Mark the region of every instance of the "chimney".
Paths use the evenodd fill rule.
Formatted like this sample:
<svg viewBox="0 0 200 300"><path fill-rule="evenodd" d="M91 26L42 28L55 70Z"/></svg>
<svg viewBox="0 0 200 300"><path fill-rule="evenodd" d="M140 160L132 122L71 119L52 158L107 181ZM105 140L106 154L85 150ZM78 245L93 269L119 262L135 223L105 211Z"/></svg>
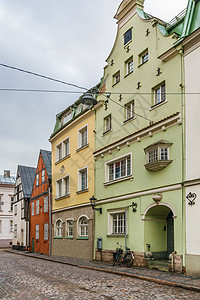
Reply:
<svg viewBox="0 0 200 300"><path fill-rule="evenodd" d="M10 170L4 170L4 177L9 178L10 178Z"/></svg>

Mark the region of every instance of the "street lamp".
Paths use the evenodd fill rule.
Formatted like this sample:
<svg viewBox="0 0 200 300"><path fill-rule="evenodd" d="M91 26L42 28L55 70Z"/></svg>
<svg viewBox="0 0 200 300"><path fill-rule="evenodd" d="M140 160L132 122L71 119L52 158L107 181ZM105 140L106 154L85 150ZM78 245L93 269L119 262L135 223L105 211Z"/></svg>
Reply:
<svg viewBox="0 0 200 300"><path fill-rule="evenodd" d="M100 214L102 214L102 208L95 208L96 202L97 199L94 197L94 195L89 199L91 203L91 205L93 210L99 211Z"/></svg>
<svg viewBox="0 0 200 300"><path fill-rule="evenodd" d="M80 100L80 103L90 106L90 105L94 106L93 105L97 104L97 100L93 97L92 93L88 92L87 93L86 92Z"/></svg>

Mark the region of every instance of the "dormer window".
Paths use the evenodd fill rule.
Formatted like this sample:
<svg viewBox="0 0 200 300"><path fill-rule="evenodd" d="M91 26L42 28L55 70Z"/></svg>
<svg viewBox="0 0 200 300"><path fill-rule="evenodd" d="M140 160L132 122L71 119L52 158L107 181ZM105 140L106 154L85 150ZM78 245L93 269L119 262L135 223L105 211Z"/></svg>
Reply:
<svg viewBox="0 0 200 300"><path fill-rule="evenodd" d="M126 32L124 35L124 45L125 45L132 40L132 28L127 31Z"/></svg>
<svg viewBox="0 0 200 300"><path fill-rule="evenodd" d="M169 159L169 147L173 144L167 141L161 140L149 146L144 149L146 155L146 159L147 163L145 166L146 169L151 171L155 171L160 170L164 168L173 161Z"/></svg>
<svg viewBox="0 0 200 300"><path fill-rule="evenodd" d="M70 111L68 112L67 113L63 118L63 125L67 123L67 122L71 120L72 116L72 112Z"/></svg>

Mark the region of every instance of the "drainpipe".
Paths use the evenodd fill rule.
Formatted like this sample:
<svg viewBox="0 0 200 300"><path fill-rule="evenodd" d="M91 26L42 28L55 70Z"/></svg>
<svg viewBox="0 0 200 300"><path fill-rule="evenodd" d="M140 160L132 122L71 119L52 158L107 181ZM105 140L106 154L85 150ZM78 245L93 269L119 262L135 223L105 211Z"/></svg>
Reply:
<svg viewBox="0 0 200 300"><path fill-rule="evenodd" d="M125 252L127 248L127 210L125 210Z"/></svg>
<svg viewBox="0 0 200 300"><path fill-rule="evenodd" d="M183 48L179 50L179 53L181 57L181 98L182 112L181 110L182 118L182 234L183 254L183 265L185 265L185 260L186 244L185 246L186 240L186 230L185 225L186 227L185 207L185 189L184 184L185 180L186 164L185 149L186 145L185 136L185 77L184 58L184 53Z"/></svg>
<svg viewBox="0 0 200 300"><path fill-rule="evenodd" d="M51 230L52 232L51 223L52 225L51 214L51 209L52 211L51 204L51 180L49 179L48 193L49 203L49 255L51 255L51 246L52 234Z"/></svg>

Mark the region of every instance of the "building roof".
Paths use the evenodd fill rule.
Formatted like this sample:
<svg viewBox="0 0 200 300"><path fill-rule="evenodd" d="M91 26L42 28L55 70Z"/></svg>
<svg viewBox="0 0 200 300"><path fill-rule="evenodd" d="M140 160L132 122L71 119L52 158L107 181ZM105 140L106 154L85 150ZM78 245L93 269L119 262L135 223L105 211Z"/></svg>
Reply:
<svg viewBox="0 0 200 300"><path fill-rule="evenodd" d="M46 150L42 150L41 148L40 152L42 156L44 164L45 164L45 168L47 172L48 178L51 179L51 174L52 176L51 169L51 151Z"/></svg>
<svg viewBox="0 0 200 300"><path fill-rule="evenodd" d="M18 166L18 171L21 179L23 191L24 193L24 197L30 197L32 192L33 185L36 172L36 168L32 167L25 166L19 165Z"/></svg>
<svg viewBox="0 0 200 300"><path fill-rule="evenodd" d="M14 176L6 177L4 175L0 175L0 184L15 185L15 181L16 181Z"/></svg>

